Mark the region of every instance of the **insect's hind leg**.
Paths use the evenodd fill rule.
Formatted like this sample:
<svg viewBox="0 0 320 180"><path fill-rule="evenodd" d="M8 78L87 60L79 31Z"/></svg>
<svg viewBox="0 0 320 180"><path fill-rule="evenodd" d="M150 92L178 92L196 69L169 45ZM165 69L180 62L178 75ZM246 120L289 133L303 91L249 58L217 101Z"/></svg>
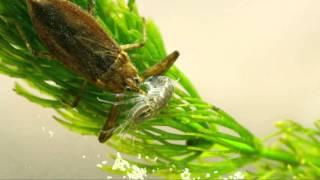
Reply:
<svg viewBox="0 0 320 180"><path fill-rule="evenodd" d="M119 115L119 106L117 105L113 105L111 109L104 125L100 131L100 133L98 139L100 143L103 143L107 141L112 136L114 131L117 126L117 119Z"/></svg>
<svg viewBox="0 0 320 180"><path fill-rule="evenodd" d="M167 57L157 64L156 64L145 70L143 74L142 75L142 79L143 81L149 77L154 76L162 75L163 74L169 69L170 69L179 56L179 52L178 51L174 51L174 52L168 55Z"/></svg>
<svg viewBox="0 0 320 180"><path fill-rule="evenodd" d="M30 53L34 56L39 58L50 59L54 59L49 52L40 52L33 49L26 36L24 32L19 24L15 23L15 26L19 34L19 35L24 42L25 46Z"/></svg>
<svg viewBox="0 0 320 180"><path fill-rule="evenodd" d="M145 44L147 40L146 24L146 22L145 18L142 18L143 22L143 30L142 35L143 33L143 38L141 42L140 42L129 44L122 45L120 46L122 50L127 51L134 50L132 49L142 48Z"/></svg>

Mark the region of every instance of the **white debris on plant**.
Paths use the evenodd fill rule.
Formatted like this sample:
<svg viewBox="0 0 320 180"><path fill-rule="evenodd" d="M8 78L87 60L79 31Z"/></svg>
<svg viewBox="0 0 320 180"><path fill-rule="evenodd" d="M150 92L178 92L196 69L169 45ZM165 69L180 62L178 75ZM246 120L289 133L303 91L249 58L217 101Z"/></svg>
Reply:
<svg viewBox="0 0 320 180"><path fill-rule="evenodd" d="M228 176L229 177L225 177L222 179L227 180L241 180L245 179L244 174L241 172L239 171L233 174Z"/></svg>
<svg viewBox="0 0 320 180"><path fill-rule="evenodd" d="M96 167L100 168L104 167L100 164L96 164Z"/></svg>
<svg viewBox="0 0 320 180"><path fill-rule="evenodd" d="M210 173L206 173L206 178L210 178L211 176L211 174Z"/></svg>
<svg viewBox="0 0 320 180"><path fill-rule="evenodd" d="M130 165L128 161L124 160L121 156L119 152L117 153L117 157L112 167L112 170L116 170L125 171L130 168Z"/></svg>
<svg viewBox="0 0 320 180"><path fill-rule="evenodd" d="M244 179L244 174L241 172L240 171L236 172L233 176L234 180L237 180Z"/></svg>
<svg viewBox="0 0 320 180"><path fill-rule="evenodd" d="M191 173L190 173L188 168L183 169L185 170L180 174L182 180L190 180Z"/></svg>
<svg viewBox="0 0 320 180"><path fill-rule="evenodd" d="M144 168L139 168L139 167L135 165L134 164L131 168L132 171L127 173L128 178L134 180L143 180L145 176L146 177L147 175L147 170Z"/></svg>
<svg viewBox="0 0 320 180"><path fill-rule="evenodd" d="M127 172L127 176L123 176L123 179L127 178L133 180L144 180L147 175L147 170L144 168L139 168L138 166L134 165L130 165L130 163L122 158L120 153L118 151L117 156L117 157L112 167L112 170L118 170L122 171Z"/></svg>

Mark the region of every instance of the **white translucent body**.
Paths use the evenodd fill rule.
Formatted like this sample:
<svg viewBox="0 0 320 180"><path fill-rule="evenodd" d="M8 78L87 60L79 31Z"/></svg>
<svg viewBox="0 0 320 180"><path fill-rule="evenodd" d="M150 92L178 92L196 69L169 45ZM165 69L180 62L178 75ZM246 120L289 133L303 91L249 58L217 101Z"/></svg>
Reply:
<svg viewBox="0 0 320 180"><path fill-rule="evenodd" d="M134 106L129 110L128 116L128 120L134 121L135 122L144 120L153 117L163 108L164 108L172 96L174 91L174 86L173 82L170 78L163 76L154 76L156 77L151 77L146 80L143 85L146 87L146 94L139 94L138 97L134 98L136 102Z"/></svg>

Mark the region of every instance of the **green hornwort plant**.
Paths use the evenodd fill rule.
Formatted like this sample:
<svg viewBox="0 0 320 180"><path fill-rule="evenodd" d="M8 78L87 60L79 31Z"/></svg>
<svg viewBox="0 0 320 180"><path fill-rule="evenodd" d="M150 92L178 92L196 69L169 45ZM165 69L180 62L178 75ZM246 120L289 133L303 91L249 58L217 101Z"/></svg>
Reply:
<svg viewBox="0 0 320 180"><path fill-rule="evenodd" d="M171 179L175 178L188 179L196 178L207 179L215 178L238 179L248 178L263 179L291 179L320 178L320 121L315 121L315 128L306 128L292 121L284 121L277 124L279 131L262 141L255 136L224 111L202 100L196 89L184 74L177 68L173 67L165 75L177 81L175 93L165 109L155 117L137 125L122 136L115 135L106 143L116 150L117 154L110 153L115 160L114 165L98 164L97 166L108 173L124 175L132 179L140 179L150 176L159 176ZM39 91L43 95L33 94L20 84L15 84L15 92L33 102L47 108L54 108L58 115L54 119L70 130L85 135L98 135L107 115L111 105L107 103L102 103L97 99L115 100L114 94L91 85L85 90L80 103L76 108L67 107L62 100L71 101L81 85L83 80L78 76L68 70L58 61L33 56L27 48L23 39L16 26L18 23L33 49L40 51L45 51L44 47L40 42L32 26L25 0L0 0L0 72L9 76L25 80L29 86ZM138 11L134 0L129 0L127 4L124 0L96 0L95 17L108 34L120 44L128 44L142 38L143 21ZM147 33L147 42L143 48L130 51L129 55L133 62L140 72L157 63L167 55L159 30L149 18L146 23ZM83 8L87 8L87 0L72 0ZM127 115L123 112L118 120L120 124L125 123Z"/></svg>

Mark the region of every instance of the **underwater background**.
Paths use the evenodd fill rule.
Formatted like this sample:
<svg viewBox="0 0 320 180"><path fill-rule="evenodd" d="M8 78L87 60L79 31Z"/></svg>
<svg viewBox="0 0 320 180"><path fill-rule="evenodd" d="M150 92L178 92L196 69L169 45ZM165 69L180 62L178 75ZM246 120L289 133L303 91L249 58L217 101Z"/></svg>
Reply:
<svg viewBox="0 0 320 180"><path fill-rule="evenodd" d="M281 120L292 119L307 125L320 117L320 57L320 13L318 9L320 2L315 0L295 1L284 0L280 1L272 0L268 1L258 0L229 0L221 1L203 0L199 1L193 0L186 1L178 0L145 1L139 0L138 6L142 15L153 19L159 27L161 31L169 52L176 49L181 52L181 56L178 60L177 66L186 73L206 101L212 103L228 112L252 132L261 137L271 133L273 129L273 122ZM68 131L52 119L54 112L31 103L16 94L12 89L16 80L0 75L0 106L1 120L0 178L9 177L30 177L99 178L107 175L96 167L96 164L105 160L106 146L98 143L95 137L84 137Z"/></svg>

